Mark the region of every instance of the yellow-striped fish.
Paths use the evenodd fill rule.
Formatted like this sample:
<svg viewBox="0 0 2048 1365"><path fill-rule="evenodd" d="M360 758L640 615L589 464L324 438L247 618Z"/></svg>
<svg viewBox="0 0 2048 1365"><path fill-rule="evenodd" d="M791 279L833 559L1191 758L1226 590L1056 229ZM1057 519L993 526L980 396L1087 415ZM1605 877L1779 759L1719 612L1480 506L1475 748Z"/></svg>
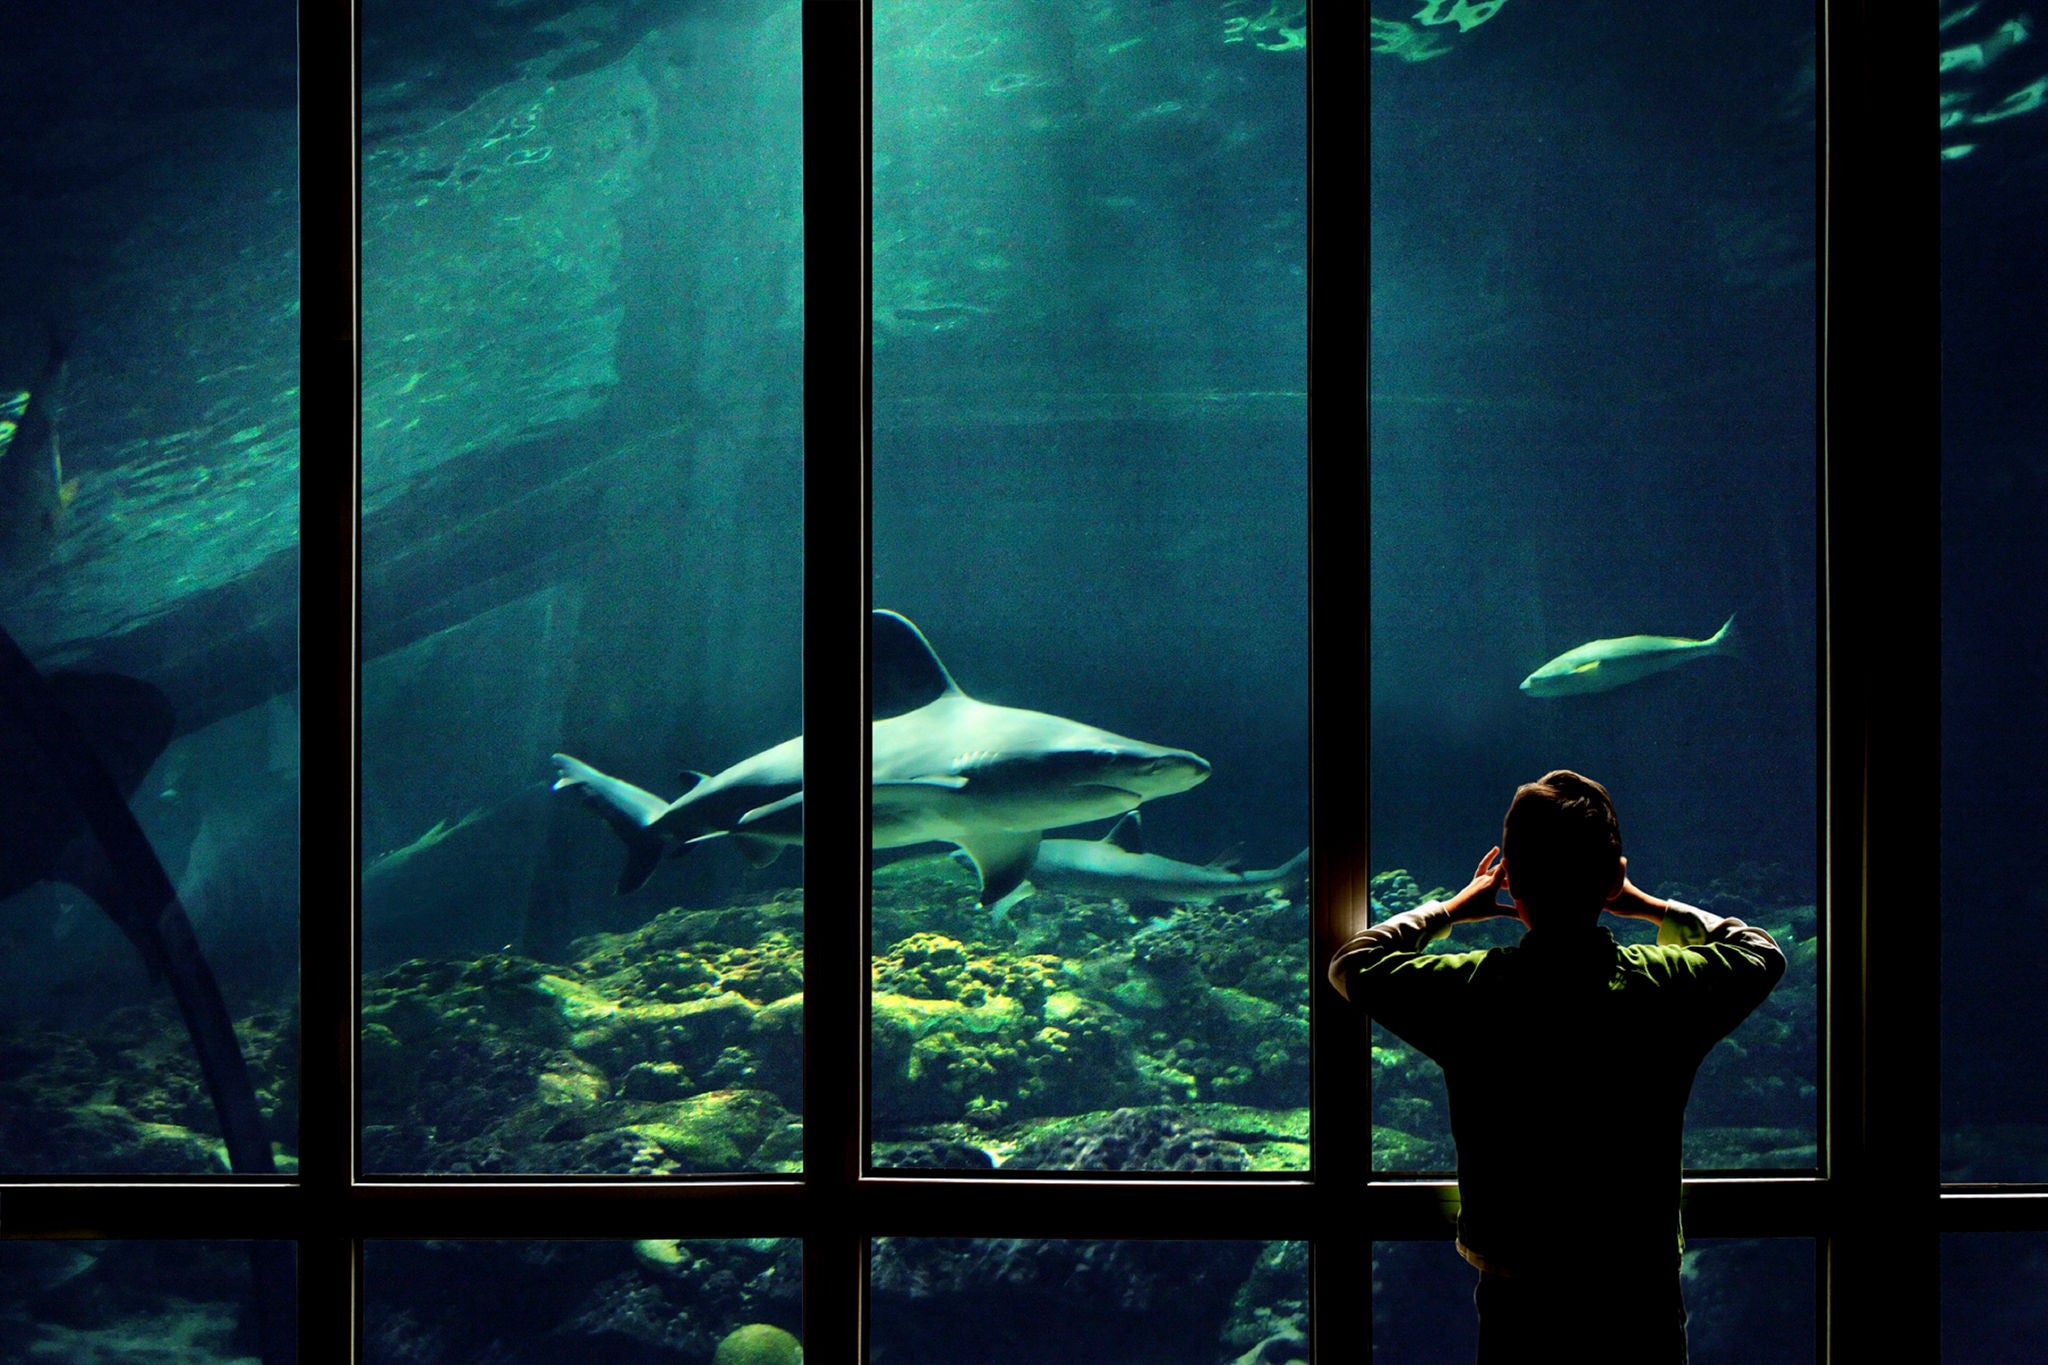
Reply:
<svg viewBox="0 0 2048 1365"><path fill-rule="evenodd" d="M1533 697L1556 697L1608 690L1709 654L1738 652L1738 643L1732 614L1720 629L1708 639L1639 635L1591 641L1554 658L1524 679L1519 690Z"/></svg>

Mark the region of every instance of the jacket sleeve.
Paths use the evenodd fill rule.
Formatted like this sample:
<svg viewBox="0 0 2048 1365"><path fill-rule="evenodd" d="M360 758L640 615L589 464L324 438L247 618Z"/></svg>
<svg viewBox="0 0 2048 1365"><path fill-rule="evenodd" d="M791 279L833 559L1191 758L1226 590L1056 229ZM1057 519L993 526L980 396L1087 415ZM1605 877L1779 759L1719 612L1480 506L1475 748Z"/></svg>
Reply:
<svg viewBox="0 0 2048 1365"><path fill-rule="evenodd" d="M1769 933L1733 917L1721 917L1678 901L1670 901L1658 933L1658 947L1681 949L1682 968L1704 1000L1696 1003L1694 1016L1703 1031L1702 1046L1709 1046L1734 1028L1772 992L1786 970L1786 958Z"/></svg>
<svg viewBox="0 0 2048 1365"><path fill-rule="evenodd" d="M1458 1013L1441 1008L1447 992L1458 989L1481 954L1425 954L1426 945L1449 934L1453 925L1447 906L1431 901L1375 924L1343 945L1332 958L1327 971L1332 984L1347 1000L1425 1054L1436 1058L1449 1039L1438 1035L1455 1021Z"/></svg>

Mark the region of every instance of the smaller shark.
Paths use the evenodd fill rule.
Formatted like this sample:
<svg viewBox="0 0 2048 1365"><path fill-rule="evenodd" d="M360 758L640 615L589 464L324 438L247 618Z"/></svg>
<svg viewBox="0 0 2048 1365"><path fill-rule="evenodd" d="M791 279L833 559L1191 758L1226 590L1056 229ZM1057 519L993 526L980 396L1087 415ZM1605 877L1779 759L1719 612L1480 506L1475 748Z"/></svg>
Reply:
<svg viewBox="0 0 2048 1365"><path fill-rule="evenodd" d="M1709 654L1739 653L1739 643L1732 613L1722 627L1707 640L1647 635L1638 635L1592 641L1570 650L1543 665L1522 681L1519 690L1532 697L1546 698L1606 691Z"/></svg>
<svg viewBox="0 0 2048 1365"><path fill-rule="evenodd" d="M691 844L727 836L752 866L765 866L779 855L783 846L802 843L803 741L800 735L741 761L714 775L686 773L693 785L673 802L603 773L564 753L552 755L559 774L554 789L576 788L627 845L627 860L615 891L623 896L644 884L663 855L680 856Z"/></svg>
<svg viewBox="0 0 2048 1365"><path fill-rule="evenodd" d="M1198 866L1144 851L1139 811L1128 812L1099 840L1046 839L1041 843L1027 880L994 908L999 917L1033 888L1133 903L1206 904L1231 897L1259 895L1273 889L1287 890L1307 880L1309 852L1306 848L1283 865L1272 869L1238 872L1212 865Z"/></svg>

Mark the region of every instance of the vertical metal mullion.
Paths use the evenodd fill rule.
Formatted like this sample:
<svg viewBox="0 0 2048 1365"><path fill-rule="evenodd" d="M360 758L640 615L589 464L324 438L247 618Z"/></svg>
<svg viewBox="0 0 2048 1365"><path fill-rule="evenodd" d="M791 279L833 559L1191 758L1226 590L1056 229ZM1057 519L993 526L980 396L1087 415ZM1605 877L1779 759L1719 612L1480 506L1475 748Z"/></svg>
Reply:
<svg viewBox="0 0 2048 1365"><path fill-rule="evenodd" d="M1367 407L1358 400L1366 363L1367 229L1359 214L1369 157L1365 94L1366 6L1324 0L1311 5L1309 61L1309 535L1312 894L1320 904L1353 902L1367 894L1367 788L1363 778L1369 710L1367 579L1357 553L1368 512ZM1364 1024L1323 980L1319 962L1311 964L1311 1168L1318 1195L1311 1246L1311 1341L1316 1361L1370 1359L1369 1335L1328 1329L1371 1283L1371 1229L1363 1220L1363 1191L1370 1174L1370 1054Z"/></svg>
<svg viewBox="0 0 2048 1365"><path fill-rule="evenodd" d="M800 1220L805 1243L804 1338L808 1357L821 1361L854 1360L865 1237L855 1218L862 1104L864 969L860 914L865 878L865 675L866 483L865 288L866 190L866 5L812 2L804 4L805 400L804 614L805 860L804 1194Z"/></svg>
<svg viewBox="0 0 2048 1365"><path fill-rule="evenodd" d="M1938 580L1939 471L1931 458L1882 468L1861 457L1887 447L1939 451L1938 296L1926 264L1938 259L1938 207L1899 189L1930 185L1937 172L1931 131L1895 92L1919 84L1934 53L1932 26L1898 25L1872 5L1845 1L1826 5L1827 184L1825 396L1823 435L1830 458L1827 531L1837 590L1830 598L1832 931L1828 1005L1829 1209L1827 1360L1865 1360L1885 1351L1932 1359L1937 1338L1938 1021L1932 1006L1939 984L1935 909L1939 895L1938 651L1931 588ZM1900 338L1927 369L1901 376L1895 351Z"/></svg>
<svg viewBox="0 0 2048 1365"><path fill-rule="evenodd" d="M296 1303L300 1356L312 1342L353 1341L359 1317L359 1246L352 1189L359 1132L353 1045L360 974L356 933L359 916L357 775L359 655L359 228L360 184L356 7L300 7L299 50L350 53L350 60L299 62L300 364L301 399L299 664L301 744L299 1152L299 1183L292 1220L297 1268ZM317 905L307 891L325 885L347 887L342 905ZM343 793L344 811L332 811L321 793ZM347 831L322 840L306 833L319 828Z"/></svg>

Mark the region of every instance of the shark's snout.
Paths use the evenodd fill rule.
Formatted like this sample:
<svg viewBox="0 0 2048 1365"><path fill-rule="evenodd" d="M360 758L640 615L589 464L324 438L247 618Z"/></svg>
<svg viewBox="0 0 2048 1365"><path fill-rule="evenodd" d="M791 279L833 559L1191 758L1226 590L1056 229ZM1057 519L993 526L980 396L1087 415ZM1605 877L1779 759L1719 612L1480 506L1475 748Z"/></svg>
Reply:
<svg viewBox="0 0 2048 1365"><path fill-rule="evenodd" d="M1211 765L1198 755L1187 751L1174 751L1153 757L1140 765L1137 771L1153 794L1164 794L1186 790L1205 780L1210 775Z"/></svg>

